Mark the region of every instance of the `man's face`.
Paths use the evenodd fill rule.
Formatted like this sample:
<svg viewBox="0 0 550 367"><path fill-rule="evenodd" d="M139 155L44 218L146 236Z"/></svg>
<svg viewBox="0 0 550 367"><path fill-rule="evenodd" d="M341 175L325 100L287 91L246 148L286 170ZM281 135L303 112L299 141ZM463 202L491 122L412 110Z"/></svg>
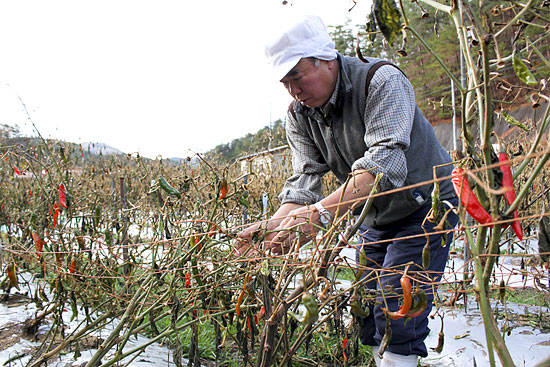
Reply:
<svg viewBox="0 0 550 367"><path fill-rule="evenodd" d="M334 89L337 77L337 60L328 61L318 60L318 66L315 65L315 60L310 58L300 59L300 61L281 81L291 96L303 105L312 108L323 106L329 99Z"/></svg>

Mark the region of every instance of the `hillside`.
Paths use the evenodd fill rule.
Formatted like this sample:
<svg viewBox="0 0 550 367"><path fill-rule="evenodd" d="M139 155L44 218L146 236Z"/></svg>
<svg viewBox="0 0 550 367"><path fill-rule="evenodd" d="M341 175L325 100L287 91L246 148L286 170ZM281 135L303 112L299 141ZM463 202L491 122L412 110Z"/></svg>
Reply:
<svg viewBox="0 0 550 367"><path fill-rule="evenodd" d="M256 152L263 151L286 144L286 135L284 126L284 122L279 119L274 122L269 126L264 127L255 133L249 133L243 137L235 139L228 143L218 145L213 149L207 152L206 157L210 160L214 160L225 164L232 163L238 158Z"/></svg>

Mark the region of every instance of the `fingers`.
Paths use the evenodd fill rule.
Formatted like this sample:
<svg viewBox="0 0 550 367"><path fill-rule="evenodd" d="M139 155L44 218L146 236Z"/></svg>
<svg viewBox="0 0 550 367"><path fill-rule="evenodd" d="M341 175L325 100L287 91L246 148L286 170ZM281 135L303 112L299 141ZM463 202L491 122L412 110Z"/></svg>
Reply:
<svg viewBox="0 0 550 367"><path fill-rule="evenodd" d="M288 252L295 241L297 237L297 235L302 229L306 223L305 219L297 216L289 216L282 221L278 228L274 230L275 235L268 244L267 248L271 249L273 253L278 254L282 254Z"/></svg>
<svg viewBox="0 0 550 367"><path fill-rule="evenodd" d="M261 225L261 223L256 222L249 226L241 232L238 236L240 239L251 241L252 239L253 234L257 232L259 229Z"/></svg>
<svg viewBox="0 0 550 367"><path fill-rule="evenodd" d="M236 254L241 256L245 254L250 255L251 249L255 254L259 254L259 248L254 248L254 244L265 243L265 250L270 250L275 254L282 254L289 251L292 245L300 233L300 242L306 242L317 230L315 226L311 224L311 212L302 207L292 211L283 219L279 223L272 221L267 223L263 222L258 222L251 225L244 230L239 234L237 239L238 243L235 250Z"/></svg>
<svg viewBox="0 0 550 367"><path fill-rule="evenodd" d="M268 243L267 248L271 249L274 253L278 254L282 252L283 248L288 246L288 244L291 240L292 233L288 232L292 221L291 217L286 217L272 233L272 237Z"/></svg>
<svg viewBox="0 0 550 367"><path fill-rule="evenodd" d="M261 222L255 222L247 227L240 233L239 233L235 239L234 248L233 252L235 256L245 256L243 255L253 256L258 255L258 249L255 248L254 244L262 241L261 237L265 231L262 227L263 223Z"/></svg>
<svg viewBox="0 0 550 367"><path fill-rule="evenodd" d="M275 254L281 254L285 252L289 247L295 237L296 237L294 233L289 232L288 230L281 231L283 232L278 232L274 238L269 242L267 244L267 248L271 250Z"/></svg>
<svg viewBox="0 0 550 367"><path fill-rule="evenodd" d="M245 239L241 238L237 238L236 241L234 250L234 254L235 256L239 256L244 255L251 250L252 246L251 246L249 241Z"/></svg>

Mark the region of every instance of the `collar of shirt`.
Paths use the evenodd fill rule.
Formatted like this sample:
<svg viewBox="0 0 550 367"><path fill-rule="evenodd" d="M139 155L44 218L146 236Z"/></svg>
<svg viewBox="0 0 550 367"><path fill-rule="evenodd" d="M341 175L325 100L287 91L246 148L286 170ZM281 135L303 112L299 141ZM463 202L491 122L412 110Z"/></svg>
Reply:
<svg viewBox="0 0 550 367"><path fill-rule="evenodd" d="M319 109L325 118L328 118L334 109L335 108L338 95L340 88L340 84L341 76L340 68L338 68L338 73L337 78L336 85L331 96L327 102L322 106Z"/></svg>

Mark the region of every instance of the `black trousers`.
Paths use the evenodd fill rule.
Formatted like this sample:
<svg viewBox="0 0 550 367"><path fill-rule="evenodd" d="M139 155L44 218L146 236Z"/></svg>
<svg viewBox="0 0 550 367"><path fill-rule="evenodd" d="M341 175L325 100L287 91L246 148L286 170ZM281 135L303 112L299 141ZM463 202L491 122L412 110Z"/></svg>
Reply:
<svg viewBox="0 0 550 367"><path fill-rule="evenodd" d="M357 248L356 261L360 263L360 251L364 251L366 258L366 270L363 277L368 277L366 287L376 292L376 304L372 305L369 317L359 320L361 328L361 340L363 344L375 346L380 344L385 332L385 315L381 308L387 304L390 311L398 311L402 292L400 281L405 265L411 261L415 264L409 266L408 273L414 290L417 283L426 291L428 298L428 306L420 316L409 319L406 323L404 318L391 320L392 336L387 350L397 354L427 356L427 351L424 341L430 331L428 327L428 316L432 307L434 284L440 280L448 258L449 247L452 241L453 232L448 233L446 246L442 246L442 234L432 234L437 223L432 223L426 220L423 229L422 224L430 209L430 205L425 205L411 215L390 225L374 228L363 225L360 229L360 244ZM430 264L427 270L422 267L422 250L429 240L430 254ZM449 212L445 229L453 229L458 221L458 215ZM456 207L458 203L456 199L449 201ZM380 268L378 272L372 271Z"/></svg>

